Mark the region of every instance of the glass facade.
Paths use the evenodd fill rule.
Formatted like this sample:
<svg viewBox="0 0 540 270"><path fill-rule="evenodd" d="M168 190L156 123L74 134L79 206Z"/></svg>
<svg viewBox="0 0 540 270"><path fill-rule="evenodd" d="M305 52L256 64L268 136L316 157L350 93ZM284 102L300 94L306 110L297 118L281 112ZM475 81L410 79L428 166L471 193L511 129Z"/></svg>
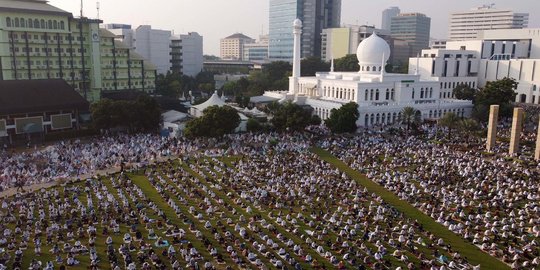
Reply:
<svg viewBox="0 0 540 270"><path fill-rule="evenodd" d="M269 15L269 58L274 61L291 61L293 56L293 47L294 43L292 31L292 23L297 18L301 18L301 0L270 0Z"/></svg>
<svg viewBox="0 0 540 270"><path fill-rule="evenodd" d="M320 56L321 52L321 36L322 30L328 28L339 27L340 23L341 7L341 0L270 0L269 25L269 58L274 61L279 60L292 62L293 54L294 38L292 32L292 22L298 17L303 23L301 42L301 50L303 58L313 56Z"/></svg>

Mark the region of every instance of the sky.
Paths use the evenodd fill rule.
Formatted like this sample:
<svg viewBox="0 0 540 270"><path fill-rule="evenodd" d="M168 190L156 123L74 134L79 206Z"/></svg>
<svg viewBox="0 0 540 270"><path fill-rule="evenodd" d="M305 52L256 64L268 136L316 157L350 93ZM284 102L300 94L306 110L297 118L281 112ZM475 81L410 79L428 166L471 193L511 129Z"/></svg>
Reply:
<svg viewBox="0 0 540 270"><path fill-rule="evenodd" d="M268 34L268 18L269 0L90 0L83 0L84 16L93 18L97 18L96 2L100 2L100 18L106 23L119 23L130 24L134 27L144 24L149 24L155 29L173 30L175 34L181 34L189 32L197 32L203 36L204 41L204 54L219 55L219 43L220 39L237 32L245 34L257 40L261 33ZM503 9L511 9L515 12L529 12L529 27L540 28L540 0L487 0L483 1L475 0L374 0L370 1L358 0L342 0L342 11L341 24L365 24L380 27L382 10L392 6L398 6L402 13L411 12L419 12L431 17L431 38L447 38L449 14L453 12L466 11L473 7L494 3L496 8ZM80 13L80 0L50 0L50 4L71 12L77 17Z"/></svg>

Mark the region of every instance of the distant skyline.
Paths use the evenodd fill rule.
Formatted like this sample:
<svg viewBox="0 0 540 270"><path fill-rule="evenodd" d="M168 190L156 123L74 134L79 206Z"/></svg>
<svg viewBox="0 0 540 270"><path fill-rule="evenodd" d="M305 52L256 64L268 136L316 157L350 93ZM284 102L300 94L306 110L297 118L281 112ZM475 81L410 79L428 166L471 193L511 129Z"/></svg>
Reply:
<svg viewBox="0 0 540 270"><path fill-rule="evenodd" d="M100 0L100 18L106 23L117 23L130 24L134 27L145 24L149 24L155 29L173 30L175 34L181 34L189 32L197 32L204 37L204 53L219 56L219 40L236 32L242 33L256 39L262 34L268 34L268 16L269 0L180 0L176 1L162 0L143 1L139 0ZM519 13L529 13L529 28L540 28L540 15L535 13L539 6L538 0L495 0L487 1L469 0L437 1L435 6L433 0L382 0L372 1L342 0L342 11L341 24L359 24L374 25L380 29L382 11L391 6L398 6L402 13L413 12L419 12L431 17L431 38L447 38L449 13L464 11L487 4L494 3L496 8L503 9L509 9ZM80 0L50 0L50 4L70 12L75 16L79 16L80 10ZM97 18L96 1L84 0L84 16Z"/></svg>

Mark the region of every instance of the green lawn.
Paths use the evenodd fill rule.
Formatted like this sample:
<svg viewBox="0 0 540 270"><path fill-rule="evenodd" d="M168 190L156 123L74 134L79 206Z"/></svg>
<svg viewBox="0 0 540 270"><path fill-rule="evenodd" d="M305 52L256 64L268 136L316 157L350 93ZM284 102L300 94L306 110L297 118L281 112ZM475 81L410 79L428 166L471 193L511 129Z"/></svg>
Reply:
<svg viewBox="0 0 540 270"><path fill-rule="evenodd" d="M370 180L365 176L351 168L327 151L319 148L312 148L311 151L319 156L323 160L331 164L368 189L368 191L378 194L384 200L390 204L410 218L417 220L425 229L431 232L436 236L443 239L446 243L451 245L453 249L457 251L474 265L480 264L482 269L510 269L510 267L497 259L485 253L449 230L405 201L399 199L396 195L374 182Z"/></svg>

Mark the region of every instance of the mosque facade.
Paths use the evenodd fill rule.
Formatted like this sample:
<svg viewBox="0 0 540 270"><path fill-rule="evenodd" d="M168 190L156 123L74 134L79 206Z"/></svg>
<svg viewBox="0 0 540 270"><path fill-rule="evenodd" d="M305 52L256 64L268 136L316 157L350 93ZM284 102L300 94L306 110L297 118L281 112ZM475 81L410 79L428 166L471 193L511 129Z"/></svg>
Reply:
<svg viewBox="0 0 540 270"><path fill-rule="evenodd" d="M300 77L300 38L302 23L295 19L293 32L295 37L293 65L293 73L290 78L289 91L267 91L263 95L284 102L289 100L300 105L309 105L314 109L314 113L324 120L330 116L332 109L337 109L348 102L354 102L358 104L359 116L357 127L371 127L377 125L398 123L404 107L412 107L419 111L422 119L437 119L449 112L453 112L462 117L469 117L473 106L471 101L458 100L450 98L441 98L440 91L440 83L435 79L423 80L418 72L411 74L402 74L386 73L384 68L390 56L390 48L386 41L375 33L360 43L357 49L357 56L360 68L359 72L335 72L332 65L330 72L317 72L315 76L309 77Z"/></svg>

